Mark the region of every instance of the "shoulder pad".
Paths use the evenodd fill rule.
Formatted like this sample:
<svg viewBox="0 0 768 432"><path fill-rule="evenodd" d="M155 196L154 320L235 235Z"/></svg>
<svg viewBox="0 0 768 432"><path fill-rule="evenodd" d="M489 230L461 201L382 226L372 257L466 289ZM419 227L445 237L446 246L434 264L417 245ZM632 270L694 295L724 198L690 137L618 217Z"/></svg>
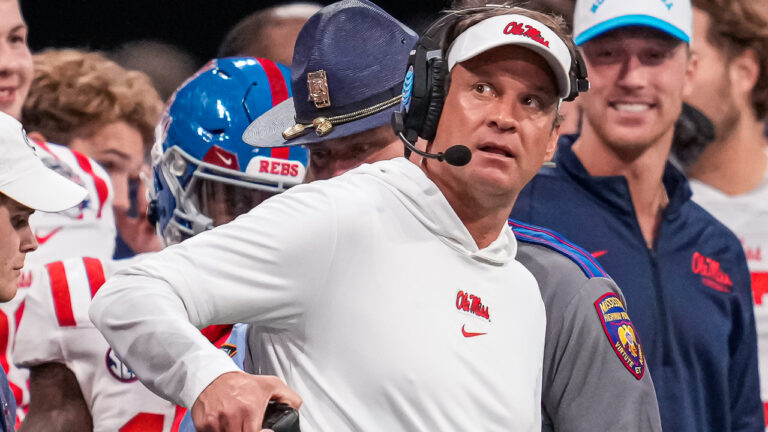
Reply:
<svg viewBox="0 0 768 432"><path fill-rule="evenodd" d="M578 265L588 278L601 277L609 277L608 275L593 256L583 249L575 245L556 232L540 227L523 223L513 219L509 219L508 224L512 229L518 241L528 243L544 246L565 256Z"/></svg>

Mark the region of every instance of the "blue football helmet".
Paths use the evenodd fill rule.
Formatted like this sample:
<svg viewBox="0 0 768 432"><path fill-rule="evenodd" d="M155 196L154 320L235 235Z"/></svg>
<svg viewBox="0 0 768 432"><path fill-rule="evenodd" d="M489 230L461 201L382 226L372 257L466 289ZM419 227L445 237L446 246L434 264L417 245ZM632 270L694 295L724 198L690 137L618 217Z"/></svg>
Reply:
<svg viewBox="0 0 768 432"><path fill-rule="evenodd" d="M268 60L244 57L216 59L211 61L182 85L171 97L156 132L152 155L154 191L150 205L150 219L154 221L157 232L167 246L229 221L253 208L267 198L303 182L308 162L308 151L302 147L279 148L259 148L248 145L242 139L243 132L254 119L290 96L290 69Z"/></svg>

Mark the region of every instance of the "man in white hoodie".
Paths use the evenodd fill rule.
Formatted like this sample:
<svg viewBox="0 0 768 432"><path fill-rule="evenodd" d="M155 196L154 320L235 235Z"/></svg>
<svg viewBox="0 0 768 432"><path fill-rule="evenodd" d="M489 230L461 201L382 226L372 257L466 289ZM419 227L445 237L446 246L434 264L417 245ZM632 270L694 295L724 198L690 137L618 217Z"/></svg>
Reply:
<svg viewBox="0 0 768 432"><path fill-rule="evenodd" d="M427 160L420 167L402 158L365 165L335 179L302 186L269 200L233 222L197 236L121 272L98 292L91 309L91 318L143 382L167 398L192 407L195 425L206 430L260 430L263 409L271 399L300 407L303 431L386 430L539 430L541 379L545 321L543 304L534 278L515 258L517 242L505 222L519 191L555 149L558 101L571 93L569 49L559 35L547 26L519 13L483 20L463 28L446 57L451 82L429 151L448 154L450 164ZM401 101L397 91L384 91L370 100L354 101L356 86L370 85L379 69L366 76L340 76L313 69L311 56L306 59L307 94L293 81L295 99L310 98L323 116L299 120L294 137L311 126L320 135L343 129L345 119L373 111L382 112ZM298 39L346 28L349 46L328 46L353 62L362 55L386 57L386 47L407 39L394 20L368 1L346 0L326 7L308 21ZM212 348L194 327L216 322L248 322L259 331L251 332L246 370L278 377L248 375L238 371L226 355ZM381 51L369 51L373 40L381 41ZM468 152L450 150L461 143ZM297 48L294 67L302 56Z"/></svg>

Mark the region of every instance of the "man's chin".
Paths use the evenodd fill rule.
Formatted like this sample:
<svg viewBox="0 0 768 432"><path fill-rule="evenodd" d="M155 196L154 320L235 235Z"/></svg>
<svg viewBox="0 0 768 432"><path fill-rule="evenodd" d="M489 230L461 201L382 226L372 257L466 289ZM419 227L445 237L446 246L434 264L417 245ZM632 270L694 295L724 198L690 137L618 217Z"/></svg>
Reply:
<svg viewBox="0 0 768 432"><path fill-rule="evenodd" d="M4 303L9 301L13 299L17 293L19 280L20 279L16 278L11 281L7 281L0 284L0 302Z"/></svg>

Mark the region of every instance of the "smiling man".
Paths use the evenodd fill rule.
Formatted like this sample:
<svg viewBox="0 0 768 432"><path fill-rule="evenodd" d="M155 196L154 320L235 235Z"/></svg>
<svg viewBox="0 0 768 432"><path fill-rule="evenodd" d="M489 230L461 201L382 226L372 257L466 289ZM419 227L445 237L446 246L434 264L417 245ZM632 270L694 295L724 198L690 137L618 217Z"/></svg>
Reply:
<svg viewBox="0 0 768 432"><path fill-rule="evenodd" d="M627 2L613 1L597 2L577 1L574 23L575 42L581 46L588 67L592 88L579 100L584 112L582 135L562 137L555 158L558 167L539 174L522 192L512 217L554 229L591 251L623 290L654 380L664 431L762 431L763 414L759 396L756 341L749 273L739 239L690 199L691 193L684 176L667 162L676 119L681 111L683 97L689 93L695 66L689 47L692 30L692 13L689 1L666 2L653 0Z"/></svg>
<svg viewBox="0 0 768 432"><path fill-rule="evenodd" d="M263 409L271 398L301 408L302 431L369 431L502 430L537 431L541 429L540 404L545 323L543 302L533 275L516 260L517 242L506 222L518 192L553 152L557 141L558 101L570 94L570 58L563 34L521 11L471 22L475 9L451 13L441 26L465 19L452 47L441 46L450 76L443 112L427 151L455 154L456 145L467 146L460 161L452 157L450 164L427 159L421 166L400 158L363 165L330 180L299 186L267 201L239 219L166 250L110 280L95 297L90 317L144 382L155 391L192 407L194 422L201 430L259 430ZM352 64L362 56L381 56L369 47L405 44L407 34L391 17L370 2L345 0L324 8L307 22L298 39L314 40ZM324 109L308 119L298 115L296 145L304 137L344 130L343 118L400 103L400 92L389 89L359 104L341 105L336 95L371 84L365 76L309 69L311 81L297 82L302 74L292 74L295 99L311 98ZM194 327L209 322L251 322L246 370L278 376L253 376L237 371L226 356L204 345ZM513 21L535 27L552 48L523 34L503 31ZM360 36L346 39L367 48L333 44L321 36L337 32ZM215 284L227 289L210 290Z"/></svg>

